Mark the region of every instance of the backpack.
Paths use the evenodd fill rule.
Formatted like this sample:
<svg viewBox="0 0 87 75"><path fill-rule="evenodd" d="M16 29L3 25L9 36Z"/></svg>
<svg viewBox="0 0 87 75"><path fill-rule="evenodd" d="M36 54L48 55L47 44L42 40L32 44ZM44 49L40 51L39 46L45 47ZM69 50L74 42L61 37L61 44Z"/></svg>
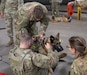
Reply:
<svg viewBox="0 0 87 75"><path fill-rule="evenodd" d="M25 52L27 53L21 52L21 53L18 57L17 54L16 55L15 50L11 50L9 53L9 57L10 65L12 69L14 75L27 75L25 74L24 73L23 64L25 56L31 51ZM21 56L20 57L20 55L21 55ZM17 57L16 58L16 56L17 56Z"/></svg>

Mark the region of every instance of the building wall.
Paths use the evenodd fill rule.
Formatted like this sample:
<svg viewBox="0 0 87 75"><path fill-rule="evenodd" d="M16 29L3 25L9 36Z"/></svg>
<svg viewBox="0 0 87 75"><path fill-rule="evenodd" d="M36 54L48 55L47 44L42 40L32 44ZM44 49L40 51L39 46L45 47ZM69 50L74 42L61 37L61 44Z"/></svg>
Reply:
<svg viewBox="0 0 87 75"><path fill-rule="evenodd" d="M34 1L39 2L45 5L49 5L50 4L50 0L24 0L25 4L26 2L30 2ZM64 5L65 5L70 1L75 1L73 0L63 0L61 4Z"/></svg>

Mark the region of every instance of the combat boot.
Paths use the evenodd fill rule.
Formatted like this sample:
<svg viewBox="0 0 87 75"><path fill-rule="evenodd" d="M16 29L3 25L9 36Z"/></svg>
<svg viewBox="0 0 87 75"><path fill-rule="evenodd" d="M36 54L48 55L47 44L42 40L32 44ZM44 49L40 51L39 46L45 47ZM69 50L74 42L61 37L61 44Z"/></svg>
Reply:
<svg viewBox="0 0 87 75"><path fill-rule="evenodd" d="M70 17L68 17L68 22L71 22L72 18Z"/></svg>
<svg viewBox="0 0 87 75"><path fill-rule="evenodd" d="M13 37L10 37L10 41L8 42L6 46L8 47L12 45L13 43L14 45Z"/></svg>

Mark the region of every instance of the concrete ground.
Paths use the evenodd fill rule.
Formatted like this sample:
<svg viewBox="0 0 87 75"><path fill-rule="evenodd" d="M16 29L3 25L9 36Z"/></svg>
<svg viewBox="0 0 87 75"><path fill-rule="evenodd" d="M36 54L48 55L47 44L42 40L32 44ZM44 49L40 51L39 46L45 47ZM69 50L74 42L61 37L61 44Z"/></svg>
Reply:
<svg viewBox="0 0 87 75"><path fill-rule="evenodd" d="M84 37L86 40L87 42L87 34L86 36L87 32L87 14L82 14L81 22L80 20L79 22L76 18L77 14L75 12L72 18L72 21L70 23L66 23L62 22L54 23L50 22L46 32L46 36L55 35L59 32L60 33L60 37L62 40L62 45L64 49L64 52L68 53L67 54L67 56L61 60L65 60L63 61L58 62L58 64L55 70L53 75L68 75L69 69L70 69L70 65L71 65L74 59L74 56L72 55L71 54L66 47L66 46L68 42L68 40L71 36L76 35ZM8 74L6 75L12 75L9 65L8 55L9 51L12 47L13 46L9 47L5 47L6 43L10 40L9 39L7 35L6 29L2 29L4 30L0 30L0 54L2 57L3 61L0 61L0 72L4 72ZM6 25L4 21L4 19L0 18L0 28L6 27ZM59 12L62 14L66 15L66 13ZM38 22L37 24L39 24Z"/></svg>

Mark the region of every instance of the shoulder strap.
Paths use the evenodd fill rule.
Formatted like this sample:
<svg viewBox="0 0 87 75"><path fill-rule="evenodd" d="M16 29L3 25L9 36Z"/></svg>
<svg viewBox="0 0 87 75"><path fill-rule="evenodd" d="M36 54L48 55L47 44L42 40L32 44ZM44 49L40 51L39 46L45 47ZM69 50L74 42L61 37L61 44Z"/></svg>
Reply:
<svg viewBox="0 0 87 75"><path fill-rule="evenodd" d="M31 59L32 57L32 51L29 51L23 54L25 55L23 56L22 60L23 62L25 57L28 53L29 54L31 55Z"/></svg>

